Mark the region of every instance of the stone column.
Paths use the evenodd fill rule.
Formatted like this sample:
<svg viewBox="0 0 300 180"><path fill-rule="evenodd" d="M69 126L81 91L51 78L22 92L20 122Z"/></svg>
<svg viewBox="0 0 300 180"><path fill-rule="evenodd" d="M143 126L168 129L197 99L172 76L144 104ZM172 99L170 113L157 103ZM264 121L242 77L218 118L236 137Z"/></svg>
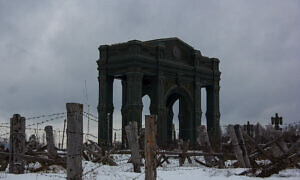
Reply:
<svg viewBox="0 0 300 180"><path fill-rule="evenodd" d="M158 73L156 87L155 98L156 108L157 108L155 112L157 115L157 125L158 123L157 129L158 133L157 134L158 138L158 142L159 146L166 146L168 142L168 131L166 131L167 127L167 110L165 102L164 91L165 82L165 78L162 73Z"/></svg>
<svg viewBox="0 0 300 180"><path fill-rule="evenodd" d="M138 132L141 128L142 124L142 111L143 107L142 100L142 85L143 75L140 71L136 70L137 71L132 71L127 73L126 76L126 84L122 81L123 87L123 88L126 87L126 90L122 92L127 94L126 95L124 100L123 98L122 113L122 117L123 115L122 122L122 130L127 125L129 121L135 121L137 122Z"/></svg>
<svg viewBox="0 0 300 180"><path fill-rule="evenodd" d="M126 116L126 107L127 91L127 83L126 79L122 79L121 84L122 82L122 105L121 109L122 119L122 148L126 148L125 147L127 143L126 142L126 135L125 126L128 124Z"/></svg>
<svg viewBox="0 0 300 180"><path fill-rule="evenodd" d="M174 112L173 114L173 109L172 107L174 106L169 105L169 107L167 107L167 129L164 130L167 131L168 137L168 144L171 144L173 142L172 139L172 132L173 120Z"/></svg>
<svg viewBox="0 0 300 180"><path fill-rule="evenodd" d="M201 80L196 79L194 90L194 109L195 107L194 111L195 115L193 129L193 142L196 142L196 138L198 137L197 133L197 129L195 129L201 125L202 112L201 105L201 83L199 81Z"/></svg>
<svg viewBox="0 0 300 180"><path fill-rule="evenodd" d="M130 121L136 121L138 126L137 126L139 131L140 130L142 123L142 110L143 106L142 99L142 84L143 74L140 72L131 72L127 73L127 104L126 102L127 110L127 120Z"/></svg>
<svg viewBox="0 0 300 180"><path fill-rule="evenodd" d="M185 109L186 108L184 102L183 103L183 98L179 98L179 110L178 114L179 126L179 139L185 140L189 139L187 138L189 127L187 123L188 123L188 121L184 121L185 117L184 117L186 112Z"/></svg>
<svg viewBox="0 0 300 180"><path fill-rule="evenodd" d="M195 104L195 129L201 125L202 110L201 107L201 84L198 82L196 82L195 85L195 102L194 100Z"/></svg>
<svg viewBox="0 0 300 180"><path fill-rule="evenodd" d="M209 135L211 139L212 144L221 142L220 141L220 135L221 137L220 130L220 120L219 101L219 91L220 89L219 84L218 82L214 82L214 84L206 88L207 92L207 110L206 114L207 122L207 130Z"/></svg>
<svg viewBox="0 0 300 180"><path fill-rule="evenodd" d="M108 135L109 134L108 129L107 112L107 108L108 86L106 70L102 69L99 69L99 74L98 78L99 84L99 94L98 113L98 143L101 144L101 143L108 144L109 140Z"/></svg>
<svg viewBox="0 0 300 180"><path fill-rule="evenodd" d="M108 76L107 81L107 103L106 101L107 108L107 112L108 130L108 143L111 147L112 144L113 130L113 114L114 110L113 101L113 86L114 78L112 76Z"/></svg>

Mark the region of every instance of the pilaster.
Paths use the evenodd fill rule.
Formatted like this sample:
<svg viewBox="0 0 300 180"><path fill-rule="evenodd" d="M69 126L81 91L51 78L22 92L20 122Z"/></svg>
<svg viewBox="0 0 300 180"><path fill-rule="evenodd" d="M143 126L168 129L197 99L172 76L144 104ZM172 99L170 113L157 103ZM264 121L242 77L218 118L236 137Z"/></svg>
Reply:
<svg viewBox="0 0 300 180"><path fill-rule="evenodd" d="M99 86L99 94L98 109L98 119L99 123L98 124L98 137L99 144L102 143L107 144L109 139L108 138L108 131L107 112L107 98L108 94L107 89L107 77L106 70L104 69L99 69L99 74L98 78Z"/></svg>
<svg viewBox="0 0 300 180"><path fill-rule="evenodd" d="M207 129L208 133L212 138L211 140L218 144L220 141L220 135L221 137L220 130L220 120L219 101L219 93L220 89L219 82L213 82L215 83L211 86L208 86L207 89L207 110L206 114L207 122Z"/></svg>

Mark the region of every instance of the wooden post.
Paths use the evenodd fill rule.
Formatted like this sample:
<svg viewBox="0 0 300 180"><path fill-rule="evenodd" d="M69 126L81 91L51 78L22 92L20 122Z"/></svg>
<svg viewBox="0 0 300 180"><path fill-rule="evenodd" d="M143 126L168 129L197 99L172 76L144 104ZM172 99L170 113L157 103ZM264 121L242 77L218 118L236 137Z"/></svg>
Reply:
<svg viewBox="0 0 300 180"><path fill-rule="evenodd" d="M61 149L63 149L64 141L65 129L66 123L66 119L64 120L63 133L62 141L62 145Z"/></svg>
<svg viewBox="0 0 300 180"><path fill-rule="evenodd" d="M131 150L131 160L133 164L134 168L134 172L141 172L140 164L141 165L142 165L141 158L139 152L139 148L137 132L137 122L135 121L130 121L128 125L125 128L129 145L129 146Z"/></svg>
<svg viewBox="0 0 300 180"><path fill-rule="evenodd" d="M57 139L58 145L57 144L59 150L60 148L61 150L60 137L60 132L61 132L58 128L57 133L58 131L58 141Z"/></svg>
<svg viewBox="0 0 300 180"><path fill-rule="evenodd" d="M70 180L81 180L82 178L82 161L81 154L83 147L83 106L82 104L74 103L68 103L66 104L67 112L67 179Z"/></svg>
<svg viewBox="0 0 300 180"><path fill-rule="evenodd" d="M155 159L157 147L156 143L157 125L157 119L155 115L146 115L145 118L145 180L155 180L157 175L156 168L157 167L156 162L156 157Z"/></svg>
<svg viewBox="0 0 300 180"><path fill-rule="evenodd" d="M199 144L200 145L204 148L203 151L207 153L213 153L213 151L210 143L209 138L205 125L200 125L197 129L198 133L198 137L197 140ZM204 157L205 161L208 166L214 166L214 156L209 155L205 155Z"/></svg>
<svg viewBox="0 0 300 180"><path fill-rule="evenodd" d="M243 157L246 167L247 168L251 168L250 160L249 159L247 150L245 144L242 131L240 125L235 125L234 127L236 136L238 140L240 148L241 148Z"/></svg>
<svg viewBox="0 0 300 180"><path fill-rule="evenodd" d="M24 162L23 157L25 153L25 118L20 116L19 114L14 114L12 118L10 120L10 147L9 152L10 150L9 163L9 171L10 173L19 174L23 174L24 172Z"/></svg>
<svg viewBox="0 0 300 180"><path fill-rule="evenodd" d="M49 158L54 159L57 157L57 150L55 148L53 134L53 130L52 126L46 126L44 129L46 133L47 149Z"/></svg>
<svg viewBox="0 0 300 180"><path fill-rule="evenodd" d="M276 158L278 158L285 154L288 150L287 144L284 142L283 138L279 139L278 138L278 137L282 136L282 132L281 130L277 130L273 129L274 130L269 130L271 131L270 134L272 134L272 139L275 140L273 139L278 139L275 143L271 145L273 156Z"/></svg>
<svg viewBox="0 0 300 180"><path fill-rule="evenodd" d="M190 143L189 139L187 142L185 142L181 139L179 139L178 146L178 148L181 153L179 155L179 165L182 166L184 165L185 159L189 159L188 160L191 165L192 162L190 158L191 157L186 154L189 148L189 143Z"/></svg>
<svg viewBox="0 0 300 180"><path fill-rule="evenodd" d="M245 154L246 151L243 151L243 149L241 149L240 144L245 143L243 142L241 143L238 141L242 139L240 137L241 135L242 134L239 126L237 127L232 126L234 125L229 125L228 128L229 133L232 143L235 153L237 159L239 163L240 167L245 168L246 168L250 167L249 158L248 161L247 161L248 155L246 156L247 158L245 158L244 158ZM238 133L238 134L236 133L237 131ZM246 163L245 160L245 159L246 159Z"/></svg>
<svg viewBox="0 0 300 180"><path fill-rule="evenodd" d="M257 123L254 128L254 136L256 143L261 144L259 143L263 143L263 137L265 130L265 128L258 123Z"/></svg>

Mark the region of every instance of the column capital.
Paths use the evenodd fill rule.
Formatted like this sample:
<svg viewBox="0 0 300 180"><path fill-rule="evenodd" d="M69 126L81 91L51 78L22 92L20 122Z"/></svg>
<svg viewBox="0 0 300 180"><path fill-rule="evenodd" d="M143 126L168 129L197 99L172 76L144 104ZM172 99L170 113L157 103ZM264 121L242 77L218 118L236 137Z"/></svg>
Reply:
<svg viewBox="0 0 300 180"><path fill-rule="evenodd" d="M99 103L97 107L98 112L103 111L107 109L107 107L105 103Z"/></svg>
<svg viewBox="0 0 300 180"><path fill-rule="evenodd" d="M107 79L107 77L106 70L101 70L100 72L99 70L98 80L101 81L106 81Z"/></svg>
<svg viewBox="0 0 300 180"><path fill-rule="evenodd" d="M143 73L141 72L135 71L137 72L127 72L126 74L127 80L128 80L131 81L129 80L136 81L141 81L143 77Z"/></svg>
<svg viewBox="0 0 300 180"><path fill-rule="evenodd" d="M113 104L111 104L107 106L107 110L108 112L113 113L114 109L114 108Z"/></svg>
<svg viewBox="0 0 300 180"><path fill-rule="evenodd" d="M215 84L213 87L215 93L216 91L216 93L220 91L220 87L219 84Z"/></svg>

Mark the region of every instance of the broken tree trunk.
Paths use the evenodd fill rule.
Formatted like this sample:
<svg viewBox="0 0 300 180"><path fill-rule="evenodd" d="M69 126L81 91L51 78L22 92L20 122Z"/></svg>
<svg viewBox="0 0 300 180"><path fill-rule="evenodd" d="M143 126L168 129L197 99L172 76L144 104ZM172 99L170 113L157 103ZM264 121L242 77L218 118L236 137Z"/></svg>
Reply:
<svg viewBox="0 0 300 180"><path fill-rule="evenodd" d="M48 157L52 159L55 159L57 156L57 151L54 144L53 130L52 126L46 126L44 129L46 133L47 149L48 153Z"/></svg>
<svg viewBox="0 0 300 180"><path fill-rule="evenodd" d="M262 166L258 168L248 170L240 174L241 175L248 175L260 177L268 177L274 174L276 174L280 171L289 167L297 166L300 161L300 152L299 154L300 139L298 139L297 142L292 145L287 152L280 156L282 157L269 159L272 162L270 163Z"/></svg>
<svg viewBox="0 0 300 180"><path fill-rule="evenodd" d="M240 167L245 168L250 168L250 163L246 148L245 147L245 146L241 130L239 126L235 126L235 128L233 125L229 125L228 128L229 133L232 143L236 156L237 159L239 163Z"/></svg>
<svg viewBox="0 0 300 180"><path fill-rule="evenodd" d="M182 166L183 166L183 165L185 161L186 158L191 165L192 162L189 155L188 156L187 152L189 148L189 143L190 143L189 139L187 142L184 142L181 138L178 143L179 148L178 146L178 148L181 153L179 153L179 165Z"/></svg>
<svg viewBox="0 0 300 180"><path fill-rule="evenodd" d="M74 103L68 103L66 104L67 112L67 179L71 180L81 180L82 178L82 161L81 154L83 147L83 106L82 104Z"/></svg>
<svg viewBox="0 0 300 180"><path fill-rule="evenodd" d="M140 166L142 165L141 158L139 152L138 136L137 133L137 122L133 121L130 121L128 125L125 128L128 141L130 149L131 149L131 160L133 164L134 168L134 172L141 172L141 170Z"/></svg>
<svg viewBox="0 0 300 180"><path fill-rule="evenodd" d="M243 158L246 166L247 168L251 168L251 166L247 150L245 144L242 131L240 125L235 125L234 127L237 139L238 139L239 145L241 149L243 154Z"/></svg>
<svg viewBox="0 0 300 180"><path fill-rule="evenodd" d="M10 146L9 153L10 151L9 164L9 171L10 173L19 174L23 174L24 172L24 161L22 157L25 153L25 118L20 116L19 114L14 114L12 118L10 120Z"/></svg>
<svg viewBox="0 0 300 180"><path fill-rule="evenodd" d="M258 123L254 126L254 138L256 143L258 144L265 143L263 142L264 140L263 136L265 132L265 128Z"/></svg>
<svg viewBox="0 0 300 180"><path fill-rule="evenodd" d="M146 115L145 118L145 180L155 180L157 175L156 168L157 167L156 162L156 153L157 147L156 143L157 123L156 116L154 115Z"/></svg>
<svg viewBox="0 0 300 180"><path fill-rule="evenodd" d="M278 140L274 142L276 143L273 143L271 147L272 149L273 156L277 158L280 157L285 154L288 150L287 144L285 143L283 138L279 139L278 138L279 137L281 137L283 133L281 132L283 131L272 129L270 133L271 135L272 133L272 138L274 139L278 139Z"/></svg>
<svg viewBox="0 0 300 180"><path fill-rule="evenodd" d="M65 158L58 158L54 160L52 159L46 158L45 156L35 155L34 156L30 155L20 155L21 158L28 163L29 162L39 162L40 164L48 166L52 165L56 164L54 165L59 165L65 168L66 168L66 163ZM4 152L0 152L0 157L5 157L9 156L9 153Z"/></svg>
<svg viewBox="0 0 300 180"><path fill-rule="evenodd" d="M200 146L201 145L203 147L203 151L207 153L213 153L213 152L209 139L207 131L205 126L203 125L201 125L197 128L198 136L197 140ZM215 160L214 156L209 155L205 155L204 157L206 165L210 167L214 166L215 164Z"/></svg>
<svg viewBox="0 0 300 180"><path fill-rule="evenodd" d="M260 147L255 141L254 139L253 139L245 133L243 134L244 136L248 141L250 143L258 150L253 152L256 153L258 152L261 153L261 154L272 162L275 162L276 158L274 157L272 157L274 156L263 149L265 148Z"/></svg>

